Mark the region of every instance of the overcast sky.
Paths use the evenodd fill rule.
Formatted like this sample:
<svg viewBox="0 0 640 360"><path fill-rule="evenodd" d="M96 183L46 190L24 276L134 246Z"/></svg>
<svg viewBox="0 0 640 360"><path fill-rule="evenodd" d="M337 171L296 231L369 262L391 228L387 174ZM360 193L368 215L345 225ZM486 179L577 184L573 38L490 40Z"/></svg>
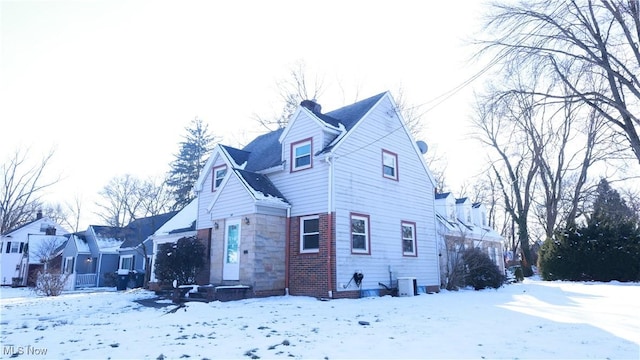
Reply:
<svg viewBox="0 0 640 360"><path fill-rule="evenodd" d="M422 106L424 130L420 138L448 161L446 180L455 190L464 179L477 174L482 158L468 128L473 89L481 89L482 82L474 82L438 105L433 101L471 77L481 66L468 62L473 50L463 41L477 34L484 6L475 0L449 2L403 1L130 1L0 2L1 49L0 82L0 154L3 160L17 148L29 148L32 160L55 148L55 155L48 167L49 176L62 175L62 179L46 196L47 201L64 202L80 196L85 204L81 229L101 221L91 213L98 193L111 178L128 173L141 178L165 174L190 121L197 117L208 123L213 134L230 146L241 146L262 132L253 115L269 116L279 111L277 82L284 79L297 62L304 61L309 74L323 79L325 91L318 101L325 112L387 90L403 89L408 103Z"/></svg>

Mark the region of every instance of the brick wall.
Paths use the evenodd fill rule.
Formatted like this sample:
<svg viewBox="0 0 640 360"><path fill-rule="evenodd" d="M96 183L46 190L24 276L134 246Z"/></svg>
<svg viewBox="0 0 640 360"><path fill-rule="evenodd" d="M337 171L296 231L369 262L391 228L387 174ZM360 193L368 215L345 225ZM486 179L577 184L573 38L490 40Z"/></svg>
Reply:
<svg viewBox="0 0 640 360"><path fill-rule="evenodd" d="M288 272L289 274L289 294L296 295L319 297L329 297L329 289L335 294L335 251L335 218L334 214L319 214L319 251L316 253L300 253L300 217L292 217L290 223L290 236L288 240L290 259ZM331 257L329 265L329 254ZM328 282L331 281L331 288ZM331 279L328 278L330 273Z"/></svg>

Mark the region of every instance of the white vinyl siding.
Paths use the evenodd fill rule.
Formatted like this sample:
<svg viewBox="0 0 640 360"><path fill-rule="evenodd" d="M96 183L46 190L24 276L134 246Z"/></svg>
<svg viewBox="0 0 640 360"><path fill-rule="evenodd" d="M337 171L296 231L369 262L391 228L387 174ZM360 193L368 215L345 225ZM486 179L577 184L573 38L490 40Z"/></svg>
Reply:
<svg viewBox="0 0 640 360"><path fill-rule="evenodd" d="M229 178L224 187L219 194L210 214L208 216L212 219L222 219L230 217L244 216L255 212L255 202L254 200L235 174Z"/></svg>
<svg viewBox="0 0 640 360"><path fill-rule="evenodd" d="M393 105L386 98L351 133L336 150L334 174L334 192L336 228L336 284L347 283L355 270L361 270L364 275L362 289L380 289L378 282L388 283L390 268L394 279L399 276L416 276L419 286L440 284L438 268L434 198L434 187L410 136L401 127L401 122L393 113ZM371 256L360 256L351 252L350 217L351 213L367 213L370 217L370 246ZM402 181L391 181L381 175L381 151L390 148L402 162ZM415 234L418 256L404 256L400 243L399 224L409 219L415 223Z"/></svg>
<svg viewBox="0 0 640 360"><path fill-rule="evenodd" d="M325 161L321 161L324 157L313 155L319 151L316 144L322 144L326 134L315 120L310 119L306 113L301 112L298 120L293 123L282 143L282 159L286 161L285 170L268 175L271 180L292 206L291 211L291 216L302 216L327 212L328 166ZM291 171L291 157L292 144L304 139L312 139L312 167L301 171Z"/></svg>
<svg viewBox="0 0 640 360"><path fill-rule="evenodd" d="M222 158L215 153L210 156L216 157L212 166L212 168L206 171L207 176L203 176L204 179L201 190L198 195L197 225L198 229L204 229L213 228L213 221L211 220L211 216L208 211L209 206L213 200L214 196L217 192L212 191L213 185L213 177L211 174L211 169L215 168L226 165Z"/></svg>

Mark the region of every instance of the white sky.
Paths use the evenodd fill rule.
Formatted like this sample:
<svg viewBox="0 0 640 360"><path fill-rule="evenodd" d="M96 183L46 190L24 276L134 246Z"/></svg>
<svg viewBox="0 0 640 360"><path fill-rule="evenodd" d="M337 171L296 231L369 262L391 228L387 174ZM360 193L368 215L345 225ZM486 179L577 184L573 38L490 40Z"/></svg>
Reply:
<svg viewBox="0 0 640 360"><path fill-rule="evenodd" d="M409 104L425 104L462 83L480 67L468 62L472 50L461 41L476 34L479 27L477 18L485 8L475 0L449 2L405 1L401 2L363 1L245 1L239 2L187 1L49 1L0 2L0 154L3 160L17 148L28 147L34 160L53 147L57 151L48 169L51 176L60 174L63 180L47 194L48 201L65 202L79 196L84 202L82 228L101 221L91 213L99 191L114 177L128 173L141 178L165 173L189 122L197 116L209 124L212 132L228 145L241 146L262 132L252 115L268 116L279 111L277 81L284 79L297 61L304 61L309 74L323 77L326 90L318 100L325 112L387 90L394 92L402 86ZM472 89L482 84L477 81L424 115L425 130L421 138L448 160L446 180L455 191L463 179L476 174L483 158L467 128ZM433 103L421 107L426 111Z"/></svg>

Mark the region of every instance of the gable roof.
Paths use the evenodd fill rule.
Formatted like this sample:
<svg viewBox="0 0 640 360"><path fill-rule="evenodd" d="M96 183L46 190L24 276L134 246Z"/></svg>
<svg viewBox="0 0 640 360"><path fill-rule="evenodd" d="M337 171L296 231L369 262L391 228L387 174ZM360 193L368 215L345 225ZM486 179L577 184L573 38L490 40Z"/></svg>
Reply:
<svg viewBox="0 0 640 360"><path fill-rule="evenodd" d="M282 164L280 138L288 127L276 130L258 137L243 148L243 151L250 153L245 170L256 172L277 166ZM325 114L309 110L316 118L334 128L338 128L342 125L346 131L351 130L356 123L364 117L371 109L387 92L384 92L379 94L357 102L329 112ZM333 146L332 144L318 153L329 151Z"/></svg>
<svg viewBox="0 0 640 360"><path fill-rule="evenodd" d="M178 211L173 211L168 213L137 219L132 222L124 228L121 235L124 239L121 248L133 248L139 245L170 219L178 213Z"/></svg>
<svg viewBox="0 0 640 360"><path fill-rule="evenodd" d="M435 198L436 200L439 199L443 199L447 198L451 193L449 192L445 192L447 193L439 193L435 194Z"/></svg>
<svg viewBox="0 0 640 360"><path fill-rule="evenodd" d="M456 199L456 204L461 204L466 202L468 198L466 197L462 197L464 198L460 198Z"/></svg>
<svg viewBox="0 0 640 360"><path fill-rule="evenodd" d="M194 198L191 202L157 229L154 233L155 236L170 234L195 230L195 225L198 207L198 199Z"/></svg>

